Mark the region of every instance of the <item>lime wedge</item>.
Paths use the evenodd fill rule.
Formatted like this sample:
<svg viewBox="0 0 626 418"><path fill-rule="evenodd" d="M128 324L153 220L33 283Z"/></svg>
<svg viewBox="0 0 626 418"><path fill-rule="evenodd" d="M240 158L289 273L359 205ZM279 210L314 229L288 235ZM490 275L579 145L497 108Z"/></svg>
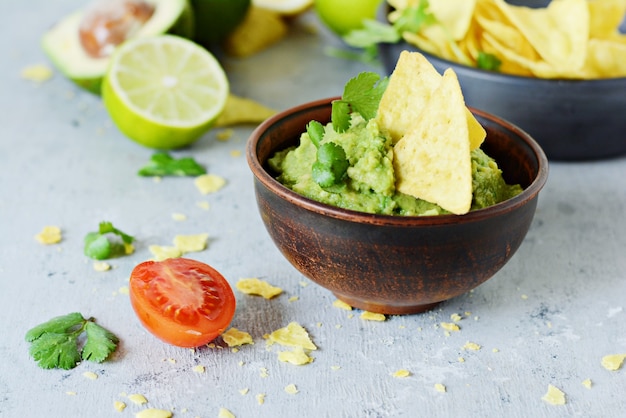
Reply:
<svg viewBox="0 0 626 418"><path fill-rule="evenodd" d="M131 39L118 47L113 55L102 86L102 97L106 108L119 130L134 141L151 148L164 149L179 148L193 143L211 127L224 108L229 92L228 80L218 61L210 52L193 42L173 35L162 35L153 37Z"/></svg>

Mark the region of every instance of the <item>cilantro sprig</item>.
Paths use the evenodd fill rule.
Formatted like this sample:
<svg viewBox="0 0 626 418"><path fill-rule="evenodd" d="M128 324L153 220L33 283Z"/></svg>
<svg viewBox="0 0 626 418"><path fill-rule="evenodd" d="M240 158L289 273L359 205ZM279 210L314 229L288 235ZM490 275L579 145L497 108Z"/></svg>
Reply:
<svg viewBox="0 0 626 418"><path fill-rule="evenodd" d="M143 176L156 176L160 177L169 176L197 176L206 174L206 169L190 157L182 157L177 159L165 152L159 152L152 155L149 163L143 167L138 171L138 175Z"/></svg>
<svg viewBox="0 0 626 418"><path fill-rule="evenodd" d="M408 7L402 10L396 20L391 24L381 22L371 19L363 20L363 28L352 30L342 37L344 41L349 46L360 49L362 53L356 53L352 51L343 51L331 50L330 54L340 58L353 59L366 62L376 61L378 56L377 45L383 43L396 43L403 40L403 32L418 33L427 27L434 25L441 25L449 46L461 64L469 65L473 64L466 61L465 56L449 32L448 28L444 26L430 10L429 5L429 0L420 0L417 5ZM476 64L478 68L494 71L499 71L500 61L495 55L480 51Z"/></svg>
<svg viewBox="0 0 626 418"><path fill-rule="evenodd" d="M99 224L99 228L97 232L89 232L84 239L84 254L92 259L103 260L124 255L129 253L129 247L132 248L134 237L129 235L114 227L112 223L104 221ZM121 241L113 239L117 236Z"/></svg>
<svg viewBox="0 0 626 418"><path fill-rule="evenodd" d="M48 321L36 326L28 331L25 336L26 341L31 343L29 353L38 364L43 369L59 368L67 370L75 367L82 360L100 363L107 359L115 350L119 341L118 337L106 329L95 323L93 318L85 319L81 313L75 312L66 315L53 318Z"/></svg>
<svg viewBox="0 0 626 418"><path fill-rule="evenodd" d="M371 72L362 72L347 82L341 99L332 101L331 120L334 132L342 133L350 128L353 111L359 113L364 120L368 121L376 116L379 103L388 83L388 77L381 78L378 74ZM306 128L310 139L317 149L316 160L312 167L312 178L318 185L327 191L335 193L341 191L345 186L345 179L350 165L344 149L338 144L329 141L322 143L325 133L324 127L318 121L311 121Z"/></svg>

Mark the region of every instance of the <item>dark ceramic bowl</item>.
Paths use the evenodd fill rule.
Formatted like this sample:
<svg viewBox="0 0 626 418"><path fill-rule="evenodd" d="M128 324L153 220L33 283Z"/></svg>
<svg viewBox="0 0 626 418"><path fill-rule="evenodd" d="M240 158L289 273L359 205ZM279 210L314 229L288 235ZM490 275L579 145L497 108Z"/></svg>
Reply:
<svg viewBox="0 0 626 418"><path fill-rule="evenodd" d="M516 76L478 69L436 57L404 42L394 44L380 44L378 49L380 58L388 75L392 72L402 50L420 51L441 74L448 68L453 68L459 79L467 105L496 115L524 129L538 142L550 160L574 161L606 159L626 154L626 78L587 80L553 80ZM378 13L378 21L387 22L388 5L383 4ZM546 1L519 1L515 4L525 4L536 7Z"/></svg>
<svg viewBox="0 0 626 418"><path fill-rule="evenodd" d="M330 119L332 99L324 99L292 108L267 120L256 128L247 143L247 160L254 177L255 194L262 220L273 241L289 262L305 276L334 293L336 297L357 308L387 314L407 314L427 310L439 303L469 291L494 275L513 255L525 237L535 213L538 196L548 177L548 162L542 150L530 136L515 126L488 114L472 109L477 119L486 129L487 137L482 148L498 162L508 183L520 183L525 190L519 195L499 204L460 216L450 215L411 217L367 214L335 207L314 201L295 193L277 181L266 165L267 160L277 151L299 143L300 134L312 119L326 124Z"/></svg>

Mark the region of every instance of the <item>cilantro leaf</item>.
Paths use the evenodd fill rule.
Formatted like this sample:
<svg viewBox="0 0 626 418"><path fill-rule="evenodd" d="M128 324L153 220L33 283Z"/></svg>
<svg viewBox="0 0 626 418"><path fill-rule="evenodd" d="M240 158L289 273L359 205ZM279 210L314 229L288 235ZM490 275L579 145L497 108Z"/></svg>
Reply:
<svg viewBox="0 0 626 418"><path fill-rule="evenodd" d="M336 100L332 102L331 117L333 128L336 132L345 132L350 126L350 106L348 102L343 100Z"/></svg>
<svg viewBox="0 0 626 418"><path fill-rule="evenodd" d="M481 69L492 71L499 71L500 67L502 63L498 57L493 54L483 52L479 50L477 60L477 67Z"/></svg>
<svg viewBox="0 0 626 418"><path fill-rule="evenodd" d="M330 142L326 142L319 147L317 151L317 159L312 168L312 179L321 187L332 192L333 190L329 190L332 186L342 184L345 178L349 164L345 151L340 145Z"/></svg>
<svg viewBox="0 0 626 418"><path fill-rule="evenodd" d="M85 360L90 360L99 363L103 361L116 349L119 339L112 333L94 322L87 321L84 328L86 333L87 339L82 351L82 358Z"/></svg>
<svg viewBox="0 0 626 418"><path fill-rule="evenodd" d="M404 32L419 33L424 28L434 24L439 23L434 14L429 11L429 4L428 0L420 0L418 5L404 9L396 21L394 22L393 26L400 35Z"/></svg>
<svg viewBox="0 0 626 418"><path fill-rule="evenodd" d="M149 163L138 171L138 175L143 176L198 176L206 173L206 169L199 164L191 157L183 157L179 159L174 158L165 152L159 152L152 155Z"/></svg>
<svg viewBox="0 0 626 418"><path fill-rule="evenodd" d="M27 331L25 338L30 344L29 353L40 367L47 369L54 368L59 368L67 370L75 367L82 360L89 360L97 362L102 362L115 350L119 341L117 337L109 331L96 324L93 319L86 319L79 313L74 312L66 315L53 318ZM87 334L82 350L80 348L80 338L82 334Z"/></svg>
<svg viewBox="0 0 626 418"><path fill-rule="evenodd" d="M311 140L315 147L319 147L325 133L323 125L317 121L312 120L306 125L306 130Z"/></svg>
<svg viewBox="0 0 626 418"><path fill-rule="evenodd" d="M348 81L344 88L342 99L350 104L351 110L357 112L366 120L373 119L376 115L379 103L388 83L388 77L381 79L379 74L372 72L363 72Z"/></svg>
<svg viewBox="0 0 626 418"><path fill-rule="evenodd" d="M112 223L107 221L99 223L99 228L97 232L89 232L84 239L84 254L93 259L102 260L127 254L127 247L133 243L134 237L125 233L114 227ZM113 240L106 234L111 234L120 237L122 242Z"/></svg>

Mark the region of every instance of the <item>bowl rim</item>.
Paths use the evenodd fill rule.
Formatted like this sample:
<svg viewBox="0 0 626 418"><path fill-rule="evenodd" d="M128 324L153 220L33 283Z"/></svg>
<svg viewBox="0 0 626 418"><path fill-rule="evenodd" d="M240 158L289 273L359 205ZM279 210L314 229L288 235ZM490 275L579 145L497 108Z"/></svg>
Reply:
<svg viewBox="0 0 626 418"><path fill-rule="evenodd" d="M535 82L541 85L548 86L562 86L566 88L570 88L575 85L576 87L583 88L587 85L597 88L603 84L608 88L614 85L618 86L622 89L626 81L626 77L614 77L587 79L553 78L543 78L510 74L487 70L446 59L424 50L402 39L396 43L378 43L379 56L381 48L386 47L409 47L413 51L421 53L431 62L438 62L449 67L453 67L459 75L471 73L473 77L478 77L486 79L490 82L497 81L516 84L520 84L530 82ZM379 22L388 23L387 12L391 6L387 2L383 2L377 11L376 18Z"/></svg>
<svg viewBox="0 0 626 418"><path fill-rule="evenodd" d="M305 113L315 108L328 107L330 112L330 103L340 97L330 97L307 102L282 111L270 117L257 126L250 135L246 145L246 157L250 168L256 180L280 198L308 211L333 218L355 223L372 224L390 226L443 225L462 222L467 223L480 221L488 218L505 214L518 208L531 200L535 199L547 181L549 171L547 158L544 152L537 142L527 133L517 126L499 117L484 111L469 107L471 112L504 127L519 136L532 151L537 161L538 169L536 177L521 193L514 197L488 207L471 211L462 215L449 214L420 216L374 214L347 209L334 206L311 199L301 195L285 186L273 177L265 168L258 159L257 150L259 141L263 135L270 127L295 114Z"/></svg>

